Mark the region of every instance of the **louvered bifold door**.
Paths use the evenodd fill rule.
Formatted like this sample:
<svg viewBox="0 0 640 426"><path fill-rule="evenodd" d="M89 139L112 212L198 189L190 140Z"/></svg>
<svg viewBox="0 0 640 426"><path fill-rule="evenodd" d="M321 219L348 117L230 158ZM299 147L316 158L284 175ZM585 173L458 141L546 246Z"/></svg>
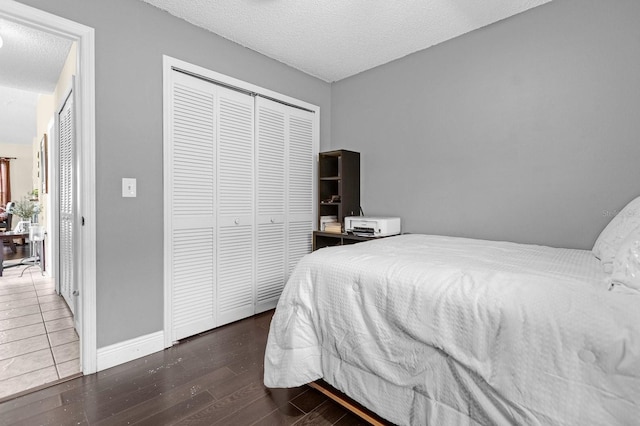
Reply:
<svg viewBox="0 0 640 426"><path fill-rule="evenodd" d="M254 166L254 99L246 94L219 87L218 109L218 215L217 278L217 325L221 325L253 315L255 302L254 293Z"/></svg>
<svg viewBox="0 0 640 426"><path fill-rule="evenodd" d="M171 207L164 213L169 216L170 226L169 265L172 288L172 337L173 341L216 327L215 302L215 285L216 229L215 225L216 147L216 120L217 86L173 71L170 113L170 127L171 143L168 175L170 188L170 199L165 201Z"/></svg>
<svg viewBox="0 0 640 426"><path fill-rule="evenodd" d="M256 314L275 307L284 285L286 272L285 263L285 224L286 144L286 123L288 106L258 97L256 101L256 131L257 217L256 280Z"/></svg>
<svg viewBox="0 0 640 426"><path fill-rule="evenodd" d="M74 111L73 92L71 92L58 113L59 168L60 166L59 195L60 204L59 225L59 291L64 298L71 311L75 314L75 305L73 300L74 280L74 261L73 257L74 249L74 151Z"/></svg>
<svg viewBox="0 0 640 426"><path fill-rule="evenodd" d="M289 108L287 124L288 133L287 156L287 268L287 278L300 259L312 251L312 234L314 222L313 207L314 133L314 113L294 108Z"/></svg>

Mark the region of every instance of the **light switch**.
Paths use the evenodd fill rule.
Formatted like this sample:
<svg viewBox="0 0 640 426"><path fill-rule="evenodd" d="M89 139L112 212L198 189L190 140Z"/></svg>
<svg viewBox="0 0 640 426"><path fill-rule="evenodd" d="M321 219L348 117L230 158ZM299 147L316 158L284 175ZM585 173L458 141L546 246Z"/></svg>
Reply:
<svg viewBox="0 0 640 426"><path fill-rule="evenodd" d="M134 178L122 178L122 197L136 197L136 179Z"/></svg>

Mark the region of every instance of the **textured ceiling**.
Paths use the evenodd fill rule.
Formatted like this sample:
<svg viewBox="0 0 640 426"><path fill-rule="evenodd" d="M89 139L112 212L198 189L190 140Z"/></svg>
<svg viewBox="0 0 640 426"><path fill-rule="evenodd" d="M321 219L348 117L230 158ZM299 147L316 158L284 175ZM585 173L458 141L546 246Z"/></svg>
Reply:
<svg viewBox="0 0 640 426"><path fill-rule="evenodd" d="M550 0L412 0L403 2L382 0L142 0L189 22L328 82L334 82L437 44L551 1Z"/></svg>
<svg viewBox="0 0 640 426"><path fill-rule="evenodd" d="M0 50L0 143L31 144L36 136L36 103L38 94L53 92L72 43L71 41L57 36L0 18L0 35L4 42Z"/></svg>
<svg viewBox="0 0 640 426"><path fill-rule="evenodd" d="M0 85L25 90L44 93L49 93L53 92L65 61L72 44L71 40L64 39L39 30L2 19L0 19L0 35L4 39L4 44L0 51Z"/></svg>

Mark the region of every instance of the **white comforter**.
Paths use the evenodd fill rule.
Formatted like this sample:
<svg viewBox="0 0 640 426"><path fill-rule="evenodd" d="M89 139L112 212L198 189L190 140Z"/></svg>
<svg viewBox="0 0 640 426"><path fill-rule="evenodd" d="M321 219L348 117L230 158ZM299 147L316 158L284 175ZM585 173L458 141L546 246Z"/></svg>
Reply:
<svg viewBox="0 0 640 426"><path fill-rule="evenodd" d="M606 278L597 260L587 251L423 235L406 235L347 246L322 249L307 256L298 264L284 290L271 323L265 359L265 385L269 387L294 387L321 378L396 424L436 425L487 424L631 425L640 422L640 297L606 291Z"/></svg>

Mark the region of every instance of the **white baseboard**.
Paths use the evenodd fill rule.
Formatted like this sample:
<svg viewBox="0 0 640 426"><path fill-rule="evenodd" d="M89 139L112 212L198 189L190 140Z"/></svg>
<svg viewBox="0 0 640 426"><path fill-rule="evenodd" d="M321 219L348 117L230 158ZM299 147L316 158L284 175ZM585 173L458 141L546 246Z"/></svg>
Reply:
<svg viewBox="0 0 640 426"><path fill-rule="evenodd" d="M164 350L164 333L161 331L142 336L126 341L97 349L97 371L103 370L146 356L159 351Z"/></svg>

